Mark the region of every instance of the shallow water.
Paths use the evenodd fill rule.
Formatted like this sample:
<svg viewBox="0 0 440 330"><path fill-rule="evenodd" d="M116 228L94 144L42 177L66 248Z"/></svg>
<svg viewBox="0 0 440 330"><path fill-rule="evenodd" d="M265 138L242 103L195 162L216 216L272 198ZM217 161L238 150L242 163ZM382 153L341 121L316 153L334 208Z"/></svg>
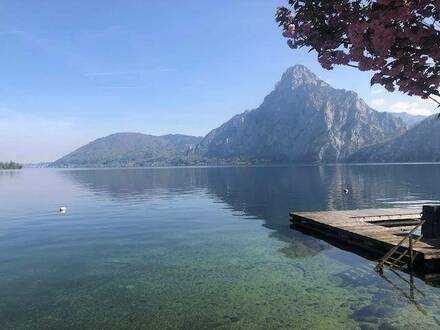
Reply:
<svg viewBox="0 0 440 330"><path fill-rule="evenodd" d="M386 272L385 280L372 271L374 264L360 256L289 228L288 211L343 209L377 207L416 207L427 202L439 202L440 165L308 166L71 170L31 169L0 172L0 329L155 329L170 328L193 329L283 329L395 329L406 328L431 329L440 327L440 289L415 278L417 290L411 299L408 285L394 274ZM59 206L67 206L67 214L58 213ZM351 190L347 196L341 192L346 186Z"/></svg>

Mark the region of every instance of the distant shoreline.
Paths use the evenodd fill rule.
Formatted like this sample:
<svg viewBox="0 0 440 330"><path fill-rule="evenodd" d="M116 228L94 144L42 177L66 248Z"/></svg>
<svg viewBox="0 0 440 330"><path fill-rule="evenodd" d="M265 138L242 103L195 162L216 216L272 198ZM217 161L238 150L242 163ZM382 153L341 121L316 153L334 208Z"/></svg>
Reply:
<svg viewBox="0 0 440 330"><path fill-rule="evenodd" d="M10 162L0 162L0 170L19 170L23 168L23 165L12 161L8 161Z"/></svg>
<svg viewBox="0 0 440 330"><path fill-rule="evenodd" d="M231 163L227 164L215 164L193 165L161 165L153 166L155 165L137 166L66 166L62 167L50 166L24 166L24 168L43 168L72 170L77 169L143 169L166 168L211 168L234 167L284 167L317 166L329 167L340 166L375 166L398 165L440 165L440 162L391 162L387 163L383 162L373 162L371 163L266 163L244 164L235 164Z"/></svg>

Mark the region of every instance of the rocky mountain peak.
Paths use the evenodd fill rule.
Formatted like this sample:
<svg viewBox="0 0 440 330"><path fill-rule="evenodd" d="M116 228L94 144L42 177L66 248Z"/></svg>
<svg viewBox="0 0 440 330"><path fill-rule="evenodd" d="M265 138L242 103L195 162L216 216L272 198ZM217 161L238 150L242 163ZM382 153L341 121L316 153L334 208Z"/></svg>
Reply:
<svg viewBox="0 0 440 330"><path fill-rule="evenodd" d="M330 86L322 80L312 72L306 67L302 65L296 65L289 68L285 71L275 89L294 89L300 86L310 85L313 86Z"/></svg>
<svg viewBox="0 0 440 330"><path fill-rule="evenodd" d="M202 138L177 135L149 136L140 134L116 135L97 140L64 157L52 165L57 166L141 166L163 164L250 163L258 162L299 163L332 162L345 161L354 154L368 146L384 142L399 136L408 130L402 120L387 113L380 113L371 108L354 92L334 88L320 79L303 65L296 65L286 70L274 90L265 97L263 103L255 109L237 115Z"/></svg>
<svg viewBox="0 0 440 330"><path fill-rule="evenodd" d="M235 116L229 121L209 133L193 150L193 156L203 159L211 159L283 162L337 162L346 159L349 155L366 146L392 138L404 132L407 128L401 120L385 113L380 113L372 109L354 92L334 88L320 79L303 65L296 65L286 70L274 90L265 97L263 103L257 108L245 114Z"/></svg>

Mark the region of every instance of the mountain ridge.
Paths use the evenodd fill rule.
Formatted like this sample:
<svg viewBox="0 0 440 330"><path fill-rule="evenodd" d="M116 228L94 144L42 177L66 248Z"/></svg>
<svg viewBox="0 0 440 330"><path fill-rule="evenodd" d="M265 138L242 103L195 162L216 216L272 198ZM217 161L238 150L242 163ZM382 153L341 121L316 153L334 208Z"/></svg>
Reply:
<svg viewBox="0 0 440 330"><path fill-rule="evenodd" d="M416 115L410 114L406 112L390 112L391 115L397 118L400 118L406 124L408 128L411 128L418 123L427 118L427 116L420 115Z"/></svg>
<svg viewBox="0 0 440 330"><path fill-rule="evenodd" d="M346 161L359 163L366 162L376 162L380 163L401 162L440 162L440 121L437 115L432 115L417 124L406 132L399 136L381 143L369 146L358 151L350 156Z"/></svg>
<svg viewBox="0 0 440 330"><path fill-rule="evenodd" d="M236 115L203 137L197 137L175 134L156 136L139 133L117 133L95 140L52 163L51 167L86 167L192 165L220 164L281 163L327 163L346 162L363 150L398 138L408 132L408 127L400 115L379 112L370 107L355 92L335 88L319 78L305 66L297 65L287 69L276 84L274 88L263 100L260 106Z"/></svg>
<svg viewBox="0 0 440 330"><path fill-rule="evenodd" d="M121 167L163 165L177 163L187 150L195 146L202 138L193 136L178 134L170 134L157 136L139 133L122 132L112 134L105 137L99 138L79 148L50 164L50 167L110 167L123 166Z"/></svg>
<svg viewBox="0 0 440 330"><path fill-rule="evenodd" d="M371 108L354 92L334 88L320 79L308 69L300 64L286 70L272 92L268 94L258 108L236 115L224 124L208 133L204 138L190 153L193 158L209 159L261 161L294 162L339 162L353 152L369 144L379 142L398 135L406 131L406 126L401 119L392 117L389 113L380 113Z"/></svg>

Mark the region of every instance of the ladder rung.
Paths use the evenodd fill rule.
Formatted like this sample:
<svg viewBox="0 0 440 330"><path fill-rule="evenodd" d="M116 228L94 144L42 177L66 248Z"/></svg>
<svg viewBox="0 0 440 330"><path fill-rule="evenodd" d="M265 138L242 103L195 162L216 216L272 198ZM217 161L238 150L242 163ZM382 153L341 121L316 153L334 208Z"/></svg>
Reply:
<svg viewBox="0 0 440 330"><path fill-rule="evenodd" d="M398 255L398 256L407 254L409 251L407 248L405 251L397 251L390 255L390 256L397 255Z"/></svg>
<svg viewBox="0 0 440 330"><path fill-rule="evenodd" d="M386 261L386 262L391 261L392 261L392 263L398 262L401 263L405 263L407 262L400 260L402 259L398 259L388 258Z"/></svg>
<svg viewBox="0 0 440 330"><path fill-rule="evenodd" d="M405 258L407 258L410 256L406 253L401 254L397 255L391 257L391 256L386 259L397 260L401 260Z"/></svg>
<svg viewBox="0 0 440 330"><path fill-rule="evenodd" d="M406 257L406 255L404 256L400 256L396 257L397 258L391 257L387 258L387 260L400 261L405 262L402 260L405 256Z"/></svg>
<svg viewBox="0 0 440 330"><path fill-rule="evenodd" d="M407 258L410 256L407 254L402 254L400 255L399 255L395 257L390 257L386 259L397 260L401 260L406 257Z"/></svg>
<svg viewBox="0 0 440 330"><path fill-rule="evenodd" d="M401 265L391 264L386 264L385 262L385 265L392 269L399 270L400 270L405 267L406 267L406 264Z"/></svg>
<svg viewBox="0 0 440 330"><path fill-rule="evenodd" d="M410 247L403 246L404 241L409 238L411 244L412 242L412 246L419 241L420 241L423 236L421 234L418 238L413 238L413 234L416 230L418 228L426 221L422 220L403 238L403 239L386 254L383 257L378 263L375 269L381 271L384 265L386 265L391 268L401 269L408 264L400 259L406 258L410 257L410 261L413 261L412 257L413 253L411 253ZM407 256L409 252L412 256ZM414 252L414 250L411 251ZM394 258L391 257L394 256Z"/></svg>
<svg viewBox="0 0 440 330"><path fill-rule="evenodd" d="M390 261L386 260L385 263L385 264L390 265L399 265L397 264L404 265L408 263L404 262L403 262L399 260L394 261Z"/></svg>

